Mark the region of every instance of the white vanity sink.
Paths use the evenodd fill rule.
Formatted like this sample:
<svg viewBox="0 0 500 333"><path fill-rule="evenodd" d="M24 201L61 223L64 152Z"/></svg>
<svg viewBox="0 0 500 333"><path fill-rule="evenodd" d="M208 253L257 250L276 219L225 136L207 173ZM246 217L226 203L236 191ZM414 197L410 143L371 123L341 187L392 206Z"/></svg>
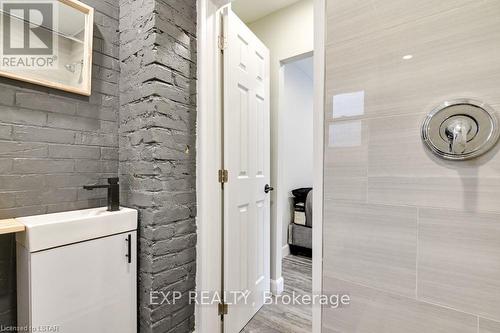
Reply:
<svg viewBox="0 0 500 333"><path fill-rule="evenodd" d="M34 252L70 244L89 240L125 232L137 229L137 210L122 207L120 211L110 212L104 207L99 208L50 214L19 218L15 219L26 227L26 232L17 234L17 242L22 245L31 252Z"/></svg>
<svg viewBox="0 0 500 333"><path fill-rule="evenodd" d="M51 331L63 333L106 333L110 332L137 333L137 211L125 208L115 212L108 212L106 208L84 210L20 218L16 220L26 226L25 232L17 234L17 258L18 326L39 328L51 326Z"/></svg>

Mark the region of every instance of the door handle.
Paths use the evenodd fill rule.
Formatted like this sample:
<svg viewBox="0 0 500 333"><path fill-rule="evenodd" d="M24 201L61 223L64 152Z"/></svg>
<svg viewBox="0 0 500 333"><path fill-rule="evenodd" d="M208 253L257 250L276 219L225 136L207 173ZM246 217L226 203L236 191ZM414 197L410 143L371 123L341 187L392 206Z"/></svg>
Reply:
<svg viewBox="0 0 500 333"><path fill-rule="evenodd" d="M268 184L266 184L264 190L264 191L266 194L269 193L269 192L274 190L275 189Z"/></svg>
<svg viewBox="0 0 500 333"><path fill-rule="evenodd" d="M131 249L131 244L132 246L131 242L132 241L131 239L131 235L129 234L126 239L127 243L128 253L126 256L128 259L128 263L130 264L132 260Z"/></svg>

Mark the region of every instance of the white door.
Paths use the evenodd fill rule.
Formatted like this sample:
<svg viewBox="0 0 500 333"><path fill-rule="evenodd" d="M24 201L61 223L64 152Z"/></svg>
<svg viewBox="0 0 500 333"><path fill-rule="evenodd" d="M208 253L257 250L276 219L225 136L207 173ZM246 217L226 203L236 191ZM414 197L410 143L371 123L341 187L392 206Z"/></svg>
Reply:
<svg viewBox="0 0 500 333"><path fill-rule="evenodd" d="M137 319L136 240L136 231L117 235L34 253L31 256L31 327L41 327L48 325L57 325L57 332L64 333L107 333L111 332L130 333L137 332ZM127 256L130 251L131 255L130 264Z"/></svg>
<svg viewBox="0 0 500 333"><path fill-rule="evenodd" d="M234 303L234 292L250 292L246 303L244 297L238 297L238 305L228 304L228 313L224 318L224 333L238 333L263 305L264 295L270 288L270 193L265 192L266 185L270 183L270 85L269 50L228 7L224 11L224 31L226 42L223 58L224 62L224 160L225 168L228 172L228 181L224 186L224 288L226 292L226 302Z"/></svg>

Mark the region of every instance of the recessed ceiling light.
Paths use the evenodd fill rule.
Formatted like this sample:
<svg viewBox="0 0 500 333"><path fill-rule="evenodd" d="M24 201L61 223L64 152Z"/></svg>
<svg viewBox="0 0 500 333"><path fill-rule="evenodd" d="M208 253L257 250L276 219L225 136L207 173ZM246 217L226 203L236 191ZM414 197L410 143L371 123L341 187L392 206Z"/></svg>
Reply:
<svg viewBox="0 0 500 333"><path fill-rule="evenodd" d="M401 58L404 60L409 60L413 58L413 55L409 54L410 55L406 55Z"/></svg>

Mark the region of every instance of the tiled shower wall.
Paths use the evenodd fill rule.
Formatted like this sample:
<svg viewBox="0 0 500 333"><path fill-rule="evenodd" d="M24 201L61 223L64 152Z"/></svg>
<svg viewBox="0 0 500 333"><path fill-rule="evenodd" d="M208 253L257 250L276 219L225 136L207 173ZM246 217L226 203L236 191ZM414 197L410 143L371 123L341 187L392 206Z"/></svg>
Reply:
<svg viewBox="0 0 500 333"><path fill-rule="evenodd" d="M119 65L118 0L82 0L95 8L92 95L87 97L62 92L13 80L0 79L0 219L102 206L106 205L106 191L84 191L82 185L104 182L107 177L118 176L118 93ZM16 304L15 241L13 235L0 235L0 327L14 325L16 321Z"/></svg>
<svg viewBox="0 0 500 333"><path fill-rule="evenodd" d="M340 309L324 308L323 332L390 333L412 332L469 333L500 332L500 161L499 146L479 159L463 162L447 162L428 153L420 140L420 126L426 114L436 106L449 99L466 97L484 101L500 112L500 2L496 0L369 0L328 0L327 4L326 87L326 125L324 257L324 292L348 292L352 299L351 305Z"/></svg>

